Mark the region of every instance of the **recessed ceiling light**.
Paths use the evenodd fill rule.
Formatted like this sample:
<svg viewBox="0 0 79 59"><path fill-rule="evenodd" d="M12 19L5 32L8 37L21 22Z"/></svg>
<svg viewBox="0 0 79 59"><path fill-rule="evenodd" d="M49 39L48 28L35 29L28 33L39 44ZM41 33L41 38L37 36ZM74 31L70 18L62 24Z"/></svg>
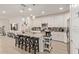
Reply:
<svg viewBox="0 0 79 59"><path fill-rule="evenodd" d="M32 14L29 16L34 16Z"/></svg>
<svg viewBox="0 0 79 59"><path fill-rule="evenodd" d="M32 8L28 8L29 11L32 11Z"/></svg>
<svg viewBox="0 0 79 59"><path fill-rule="evenodd" d="M23 13L25 11L21 10L20 9L20 13Z"/></svg>
<svg viewBox="0 0 79 59"><path fill-rule="evenodd" d="M4 14L7 12L4 10L1 12Z"/></svg>
<svg viewBox="0 0 79 59"><path fill-rule="evenodd" d="M32 16L32 19L35 19L35 16Z"/></svg>
<svg viewBox="0 0 79 59"><path fill-rule="evenodd" d="M63 10L62 6L61 8L60 6L59 10Z"/></svg>
<svg viewBox="0 0 79 59"><path fill-rule="evenodd" d="M30 18L31 17L27 17L28 21Z"/></svg>
<svg viewBox="0 0 79 59"><path fill-rule="evenodd" d="M25 20L24 16L22 19L23 23Z"/></svg>
<svg viewBox="0 0 79 59"><path fill-rule="evenodd" d="M42 14L45 14L45 11L42 11Z"/></svg>
<svg viewBox="0 0 79 59"><path fill-rule="evenodd" d="M14 27L15 25L13 22L12 26Z"/></svg>

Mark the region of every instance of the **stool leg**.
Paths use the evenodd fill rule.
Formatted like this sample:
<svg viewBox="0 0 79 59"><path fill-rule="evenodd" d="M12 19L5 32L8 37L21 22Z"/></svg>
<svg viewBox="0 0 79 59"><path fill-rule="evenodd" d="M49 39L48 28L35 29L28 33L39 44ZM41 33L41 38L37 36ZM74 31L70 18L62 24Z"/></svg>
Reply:
<svg viewBox="0 0 79 59"><path fill-rule="evenodd" d="M37 41L37 50L39 53L39 38Z"/></svg>
<svg viewBox="0 0 79 59"><path fill-rule="evenodd" d="M20 48L20 41L18 41L18 48Z"/></svg>
<svg viewBox="0 0 79 59"><path fill-rule="evenodd" d="M27 51L27 43L25 39L25 51Z"/></svg>
<svg viewBox="0 0 79 59"><path fill-rule="evenodd" d="M17 46L17 39L15 39L15 46Z"/></svg>
<svg viewBox="0 0 79 59"><path fill-rule="evenodd" d="M36 54L36 46L34 44L34 54Z"/></svg>
<svg viewBox="0 0 79 59"><path fill-rule="evenodd" d="M23 49L23 41L22 39L21 49Z"/></svg>
<svg viewBox="0 0 79 59"><path fill-rule="evenodd" d="M38 47L38 53L39 51L39 45Z"/></svg>
<svg viewBox="0 0 79 59"><path fill-rule="evenodd" d="M36 54L36 45L35 47L36 44L34 39L33 44L34 54Z"/></svg>
<svg viewBox="0 0 79 59"><path fill-rule="evenodd" d="M29 54L31 51L31 46L29 42Z"/></svg>

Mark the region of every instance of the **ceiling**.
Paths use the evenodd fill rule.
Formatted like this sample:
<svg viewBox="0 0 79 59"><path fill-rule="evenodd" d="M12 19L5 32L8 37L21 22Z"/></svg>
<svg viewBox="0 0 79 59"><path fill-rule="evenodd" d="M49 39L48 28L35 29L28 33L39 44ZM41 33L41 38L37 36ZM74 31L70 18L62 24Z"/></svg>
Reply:
<svg viewBox="0 0 79 59"><path fill-rule="evenodd" d="M26 16L26 17L31 15L31 14L35 16L44 16L53 14L57 14L69 11L69 4L20 4L22 5L18 4L0 4L0 18L8 18L19 17ZM4 15L2 12L4 9L6 12ZM19 11L21 10L24 9L24 12L22 13ZM31 8L32 10L33 11L29 11L28 8ZM59 10L59 8L61 8L62 6L63 10ZM43 14L40 12L45 11L45 13Z"/></svg>

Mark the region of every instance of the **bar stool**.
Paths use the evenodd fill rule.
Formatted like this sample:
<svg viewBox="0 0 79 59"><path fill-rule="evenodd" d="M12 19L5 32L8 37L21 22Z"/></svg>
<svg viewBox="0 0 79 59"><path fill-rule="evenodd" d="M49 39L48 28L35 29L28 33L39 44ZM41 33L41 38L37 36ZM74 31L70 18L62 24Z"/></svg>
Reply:
<svg viewBox="0 0 79 59"><path fill-rule="evenodd" d="M37 51L38 53L39 51L39 38L27 36L21 35L16 35L15 40L15 46L19 46L17 47L23 49L23 47L25 47L25 51L27 51L27 47L29 50L28 52L30 53L33 52L35 55Z"/></svg>
<svg viewBox="0 0 79 59"><path fill-rule="evenodd" d="M39 52L39 38L36 38L35 36L34 41L34 54L36 54L36 52Z"/></svg>
<svg viewBox="0 0 79 59"><path fill-rule="evenodd" d="M23 36L19 38L21 38L21 44L20 42L21 46L21 48L22 50L25 45L25 36L21 35Z"/></svg>
<svg viewBox="0 0 79 59"><path fill-rule="evenodd" d="M34 39L33 41L34 37L30 37L29 42L29 53L33 51L34 43Z"/></svg>
<svg viewBox="0 0 79 59"><path fill-rule="evenodd" d="M25 51L27 51L27 49L29 46L29 42L30 36L25 36Z"/></svg>
<svg viewBox="0 0 79 59"><path fill-rule="evenodd" d="M38 50L39 53L39 38L33 37L31 37L30 40L29 51L30 52L34 51L33 52L35 55Z"/></svg>
<svg viewBox="0 0 79 59"><path fill-rule="evenodd" d="M18 44L18 41L19 37L17 34L15 37L15 46L19 45Z"/></svg>
<svg viewBox="0 0 79 59"><path fill-rule="evenodd" d="M17 35L19 36L18 41L18 48L22 47L20 48L23 49L23 44L24 40L23 39L23 35Z"/></svg>

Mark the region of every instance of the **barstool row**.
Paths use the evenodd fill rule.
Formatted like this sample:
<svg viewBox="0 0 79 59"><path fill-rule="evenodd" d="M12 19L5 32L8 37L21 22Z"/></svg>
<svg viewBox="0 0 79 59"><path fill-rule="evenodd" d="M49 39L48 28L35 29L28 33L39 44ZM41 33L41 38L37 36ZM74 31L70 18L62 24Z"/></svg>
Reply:
<svg viewBox="0 0 79 59"><path fill-rule="evenodd" d="M15 46L17 46L19 48L23 49L24 48L26 52L27 50L30 54L32 51L35 55L37 51L38 53L39 51L39 38L27 36L21 35L16 35L15 40Z"/></svg>

